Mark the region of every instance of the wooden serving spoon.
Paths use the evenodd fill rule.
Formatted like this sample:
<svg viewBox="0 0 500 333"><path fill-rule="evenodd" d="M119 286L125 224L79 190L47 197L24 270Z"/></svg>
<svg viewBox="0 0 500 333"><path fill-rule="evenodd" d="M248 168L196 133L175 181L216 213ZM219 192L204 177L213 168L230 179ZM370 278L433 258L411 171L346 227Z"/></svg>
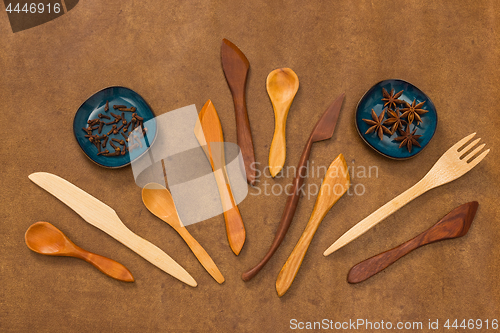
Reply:
<svg viewBox="0 0 500 333"><path fill-rule="evenodd" d="M221 49L221 59L223 71L230 90L232 94L235 112L237 136L237 143L240 148L244 162L247 181L249 184L254 185L256 179L255 158L251 131L247 111L245 94L247 77L249 68L249 61L240 49L227 39L223 39Z"/></svg>
<svg viewBox="0 0 500 333"><path fill-rule="evenodd" d="M350 185L350 179L345 159L341 153L330 165L323 180L314 208L308 223L304 231L289 257L278 275L276 283L276 289L279 297L283 296L289 288L298 272L312 239L323 219L331 208L343 195L348 189Z"/></svg>
<svg viewBox="0 0 500 333"><path fill-rule="evenodd" d="M333 101L333 102L324 112L313 129L305 146L298 164L296 176L293 181L292 193L288 196L279 225L276 232L273 242L264 258L253 268L242 274L242 279L247 282L254 277L266 264L271 258L278 248L283 240L293 219L298 203L300 195L300 190L304 181L307 176L307 164L313 143L331 138L333 134L336 125L345 94L344 92Z"/></svg>
<svg viewBox="0 0 500 333"><path fill-rule="evenodd" d="M194 132L197 139L204 150L211 164L219 191L223 208L227 235L229 244L233 252L238 256L245 242L246 233L242 218L233 196L230 185L225 165L223 132L217 112L210 99L208 100L203 107L199 114L199 120L195 126Z"/></svg>
<svg viewBox="0 0 500 333"><path fill-rule="evenodd" d="M180 235L203 266L216 281L221 285L225 280L221 273L212 259L204 249L192 236L185 227L180 220L171 194L166 188L159 184L154 183L150 183L145 185L142 191L142 199L144 204L151 213L161 219L172 227Z"/></svg>
<svg viewBox="0 0 500 333"><path fill-rule="evenodd" d="M365 260L351 268L347 279L349 283L358 283L367 279L381 271L405 255L422 246L439 241L449 239L461 237L467 233L474 218L478 207L478 202L474 201L462 205L456 208L433 226L424 232L412 239L402 244L397 247Z"/></svg>
<svg viewBox="0 0 500 333"><path fill-rule="evenodd" d="M297 76L294 71L288 68L281 68L273 71L268 75L266 82L267 91L273 106L275 117L275 129L269 154L269 164L271 176L274 177L280 172L284 165L286 157L286 120L291 105L299 87L299 81Z"/></svg>
<svg viewBox="0 0 500 333"><path fill-rule="evenodd" d="M82 259L91 264L105 274L120 281L130 282L134 282L134 278L129 270L121 264L113 260L87 251L75 245L67 236L54 226L47 222L36 222L28 228L25 234L25 241L29 249L35 252L46 255L55 256L67 256Z"/></svg>

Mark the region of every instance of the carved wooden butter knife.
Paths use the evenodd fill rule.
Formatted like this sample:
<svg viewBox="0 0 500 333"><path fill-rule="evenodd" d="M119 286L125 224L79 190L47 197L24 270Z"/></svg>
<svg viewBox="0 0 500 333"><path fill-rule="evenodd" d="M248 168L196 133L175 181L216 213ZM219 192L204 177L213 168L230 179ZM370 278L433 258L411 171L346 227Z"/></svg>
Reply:
<svg viewBox="0 0 500 333"><path fill-rule="evenodd" d="M226 80L228 84L232 94L234 105L236 121L237 137L237 143L240 148L243 158L247 180L249 184L254 185L256 179L255 158L251 131L247 111L245 93L247 76L249 68L249 62L240 49L227 39L223 39L221 49L221 57L222 65Z"/></svg>

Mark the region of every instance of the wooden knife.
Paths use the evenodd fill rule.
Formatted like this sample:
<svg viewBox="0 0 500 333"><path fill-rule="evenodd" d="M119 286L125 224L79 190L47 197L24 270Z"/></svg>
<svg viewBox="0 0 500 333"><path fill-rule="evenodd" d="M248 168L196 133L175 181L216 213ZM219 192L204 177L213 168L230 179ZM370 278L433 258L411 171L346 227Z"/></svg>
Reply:
<svg viewBox="0 0 500 333"><path fill-rule="evenodd" d="M44 189L64 203L76 212L86 221L92 225L100 229L132 250L154 265L181 281L193 287L197 286L196 282L188 272L163 251L151 243L140 237L126 227L113 209L86 192L60 177L49 173L40 172L29 175L29 179Z"/></svg>
<svg viewBox="0 0 500 333"><path fill-rule="evenodd" d="M229 244L233 252L238 256L243 246L246 238L246 233L242 218L232 193L225 165L223 132L217 112L210 99L208 100L203 107L199 114L199 119L195 126L194 133L198 140L211 164L219 191L226 225L226 230Z"/></svg>
<svg viewBox="0 0 500 333"><path fill-rule="evenodd" d="M237 135L237 143L240 148L244 162L247 181L249 184L254 185L256 179L255 158L251 131L247 111L245 93L247 76L249 68L249 61L240 49L227 39L223 39L221 50L221 61L226 80L228 84L232 94L235 112Z"/></svg>

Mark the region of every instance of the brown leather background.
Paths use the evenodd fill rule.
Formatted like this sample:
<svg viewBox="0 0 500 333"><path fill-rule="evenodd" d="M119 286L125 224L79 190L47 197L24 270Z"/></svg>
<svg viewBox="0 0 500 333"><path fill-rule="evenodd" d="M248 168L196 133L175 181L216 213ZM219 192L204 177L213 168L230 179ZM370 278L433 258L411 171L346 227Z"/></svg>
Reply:
<svg viewBox="0 0 500 333"><path fill-rule="evenodd" d="M423 321L439 319L441 329L446 319L492 319L500 317L499 256L499 172L500 87L499 2L493 1L145 1L84 1L57 20L13 34L6 13L0 13L0 105L2 109L0 219L0 330L4 332L137 331L287 332L290 319L302 321L365 319L373 321ZM323 220L291 289L281 298L276 297L275 279L307 223L315 198L301 199L291 228L278 252L256 278L245 284L239 275L258 262L270 246L286 200L285 196L249 196L239 206L247 228L247 241L239 257L234 256L227 243L222 215L188 227L193 236L206 248L227 280L220 286L209 276L174 230L148 212L141 202L140 188L135 185L130 167L110 171L93 164L82 152L72 134L72 120L79 105L93 93L109 85L125 85L142 95L158 115L195 102L198 109L211 98L220 115L226 141L236 142L235 122L231 96L220 65L221 38L228 38L245 53L251 65L247 89L247 103L257 160L264 168L274 128L272 107L265 88L267 74L278 67L291 67L300 78L300 87L287 119L287 166L296 165L313 125L335 96L347 92L333 139L313 145L311 159L315 165L327 165L341 152L350 166L378 166L379 178L354 178L352 183L366 186L364 196L343 196ZM354 111L359 98L375 83L387 78L407 79L428 94L436 106L440 119L435 137L421 154L407 161L392 161L376 153L359 138L354 125ZM131 230L162 248L192 274L199 286L193 289L171 277L84 220L58 200L28 180L29 173L43 171L58 174L112 207ZM450 146L473 131L493 150L470 174L421 196L352 243L325 259L321 253L346 230L420 179ZM458 205L476 199L480 205L469 233L463 238L430 245L411 254L364 283L350 286L345 279L351 265L395 246L425 230ZM110 257L129 267L137 280L132 285L113 280L84 262L70 258L41 256L29 250L24 243L24 231L36 221L50 221L82 248ZM286 185L292 178L272 179L261 177L261 183ZM313 177L306 184L321 184L321 178Z"/></svg>

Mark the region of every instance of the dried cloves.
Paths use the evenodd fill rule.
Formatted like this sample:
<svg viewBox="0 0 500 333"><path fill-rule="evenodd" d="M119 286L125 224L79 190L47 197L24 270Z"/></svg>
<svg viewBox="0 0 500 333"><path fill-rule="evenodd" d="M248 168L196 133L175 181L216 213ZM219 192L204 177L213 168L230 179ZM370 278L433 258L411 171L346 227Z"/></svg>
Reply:
<svg viewBox="0 0 500 333"><path fill-rule="evenodd" d="M104 118L110 120L111 118L107 115L100 113L99 115L98 113L98 117L101 119Z"/></svg>
<svg viewBox="0 0 500 333"><path fill-rule="evenodd" d="M114 104L113 109L126 108L126 106L124 105L115 105Z"/></svg>
<svg viewBox="0 0 500 333"><path fill-rule="evenodd" d="M96 155L106 154L110 153L108 152L110 151L106 149L106 150L98 152L98 154Z"/></svg>
<svg viewBox="0 0 500 333"><path fill-rule="evenodd" d="M105 112L109 111L109 101L106 101L106 104L104 110Z"/></svg>

